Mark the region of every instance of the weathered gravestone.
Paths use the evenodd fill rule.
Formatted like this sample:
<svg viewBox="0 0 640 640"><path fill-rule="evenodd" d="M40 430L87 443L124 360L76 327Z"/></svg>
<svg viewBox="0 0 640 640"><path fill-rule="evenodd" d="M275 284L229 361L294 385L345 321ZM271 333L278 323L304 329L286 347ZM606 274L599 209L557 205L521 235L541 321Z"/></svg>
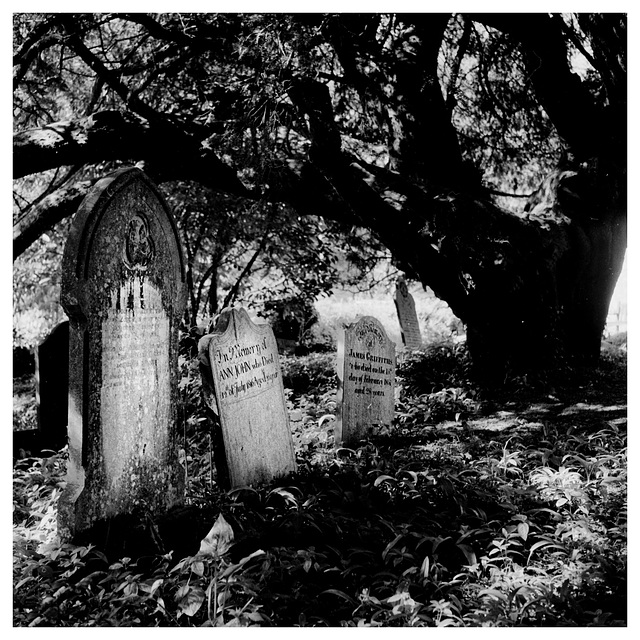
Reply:
<svg viewBox="0 0 640 640"><path fill-rule="evenodd" d="M379 426L391 424L394 416L394 389L396 362L395 345L387 336L382 325L376 318L365 316L345 329L344 333L339 337L337 364L339 382L338 401L339 409L336 430L336 443L341 443L345 446L350 446L367 437Z"/></svg>
<svg viewBox="0 0 640 640"><path fill-rule="evenodd" d="M253 323L244 309L233 308L223 311L212 334L202 339L200 345L200 359L211 369L202 371L205 388L212 382L215 400L209 396L208 404L218 414L222 438L216 442L223 447L224 455L215 458L221 483L236 487L268 481L295 471L296 467L293 444L289 423L276 341L269 324L259 325ZM211 380L207 380L207 373L211 374Z"/></svg>
<svg viewBox="0 0 640 640"><path fill-rule="evenodd" d="M68 415L69 342L69 321L64 321L57 325L35 351L35 365L36 401L39 439L43 448L50 449L57 451L66 444Z"/></svg>
<svg viewBox="0 0 640 640"><path fill-rule="evenodd" d="M414 301L413 297L408 290L406 282L403 278L398 278L394 300L400 324L403 343L406 348L410 350L418 350L422 348L422 339Z"/></svg>
<svg viewBox="0 0 640 640"><path fill-rule="evenodd" d="M184 260L175 222L158 190L140 170L131 168L119 170L98 182L81 205L73 221L63 257L61 300L69 319L69 407L68 411L69 457L66 487L59 504L59 530L63 538L89 528L93 523L122 514L135 514L139 508L157 515L184 499L184 470L178 462L177 429L178 385L178 328L185 304Z"/></svg>

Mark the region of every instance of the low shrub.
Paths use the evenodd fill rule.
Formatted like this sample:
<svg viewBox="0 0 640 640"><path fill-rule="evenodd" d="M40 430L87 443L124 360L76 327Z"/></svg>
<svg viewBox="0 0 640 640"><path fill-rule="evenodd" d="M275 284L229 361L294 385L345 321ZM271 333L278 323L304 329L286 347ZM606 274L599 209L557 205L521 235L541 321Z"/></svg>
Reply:
<svg viewBox="0 0 640 640"><path fill-rule="evenodd" d="M350 448L333 446L334 366L327 356L313 355L297 361L282 359L289 374L305 370L307 390L291 400L299 419L292 423L299 471L264 486L221 491L211 473L209 432L196 428L186 437L184 455L189 474L187 506L175 516L174 535L185 537L202 528L202 543L184 554L158 526L166 553L151 547L134 557L107 557L105 550L86 544L60 544L55 537L56 505L63 483L64 454L20 461L14 468L14 625L19 626L270 626L419 627L625 626L627 622L627 439L624 419L612 420L600 405L590 413L546 413L544 421L514 420L502 431L465 421L463 412L475 413L476 395L462 385L435 387L417 397L404 393L397 421L385 432ZM610 377L596 377L575 390L584 404L606 392L609 405L624 402L623 371L606 362ZM442 365L444 381L460 381L448 366ZM207 516L206 527L194 518ZM456 422L438 422L443 416Z"/></svg>
<svg viewBox="0 0 640 640"><path fill-rule="evenodd" d="M321 395L331 388L335 389L337 384L336 363L336 357L334 353L312 353L305 356L292 357L281 354L280 359L284 386L292 391L294 396L312 391L316 395Z"/></svg>
<svg viewBox="0 0 640 640"><path fill-rule="evenodd" d="M398 377L405 395L413 396L437 392L450 388L471 387L471 362L465 343L454 343L450 341L444 341L428 345L423 350L412 352L404 356L397 369Z"/></svg>

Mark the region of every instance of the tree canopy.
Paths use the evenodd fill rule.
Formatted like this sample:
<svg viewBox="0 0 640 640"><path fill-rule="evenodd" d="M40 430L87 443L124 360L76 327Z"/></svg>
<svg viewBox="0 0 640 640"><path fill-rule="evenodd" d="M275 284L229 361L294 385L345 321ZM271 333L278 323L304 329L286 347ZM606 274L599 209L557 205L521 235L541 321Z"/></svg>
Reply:
<svg viewBox="0 0 640 640"><path fill-rule="evenodd" d="M157 183L196 185L210 192L212 219L230 203L237 220L267 232L266 211L282 216L278 229L297 229L304 238L356 239L367 229L367 243L356 243L357 254L372 240L387 247L399 269L436 291L468 326L469 344L478 361L492 359L512 367L546 357L560 343L566 352L591 358L598 349L608 301L622 264L626 237L626 17L617 14L16 14L14 21L14 177L33 184L35 173L48 176L36 192L18 188L14 221L14 258L75 209L95 179L118 163L138 163ZM183 206L190 225L197 225L197 189L181 187Z"/></svg>

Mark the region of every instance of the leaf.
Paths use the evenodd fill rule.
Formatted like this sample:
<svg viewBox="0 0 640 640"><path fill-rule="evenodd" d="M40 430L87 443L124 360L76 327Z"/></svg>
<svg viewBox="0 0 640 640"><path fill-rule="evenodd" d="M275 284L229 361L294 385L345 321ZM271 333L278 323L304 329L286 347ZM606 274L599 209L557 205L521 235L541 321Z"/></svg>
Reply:
<svg viewBox="0 0 640 640"><path fill-rule="evenodd" d="M156 600L157 604L155 611L154 609L154 614L157 612L166 613L166 611L164 601L162 597L158 597Z"/></svg>
<svg viewBox="0 0 640 640"><path fill-rule="evenodd" d="M233 618L228 622L226 623L222 626L229 627L240 627L244 626L241 621L237 618Z"/></svg>
<svg viewBox="0 0 640 640"><path fill-rule="evenodd" d="M185 597L182 598L178 604L180 611L190 617L196 614L202 605L205 599L205 593L199 586L187 586L188 592Z"/></svg>
<svg viewBox="0 0 640 640"><path fill-rule="evenodd" d="M321 594L332 594L337 596L355 605L356 601L346 593L340 590L336 589L327 589L329 590L322 591Z"/></svg>
<svg viewBox="0 0 640 640"><path fill-rule="evenodd" d="M493 597L499 600L506 601L508 600L507 596L503 593L494 589L484 589L478 593L478 597L489 596Z"/></svg>
<svg viewBox="0 0 640 640"><path fill-rule="evenodd" d="M234 531L224 518L222 514L220 514L211 530L201 542L199 554L210 557L217 557L225 554L230 548L234 538Z"/></svg>
<svg viewBox="0 0 640 640"><path fill-rule="evenodd" d="M529 530L529 526L528 523L522 522L517 525L517 530L520 537L525 541L527 540Z"/></svg>
<svg viewBox="0 0 640 640"><path fill-rule="evenodd" d="M409 476L411 480L414 485L418 483L418 478L419 480L418 474L414 471L405 469L400 471L396 474L398 478L405 474Z"/></svg>
<svg viewBox="0 0 640 640"><path fill-rule="evenodd" d="M240 499L241 494L246 493L253 494L259 498L259 493L254 489L250 487L240 487L229 491L227 495L234 500Z"/></svg>
<svg viewBox="0 0 640 640"><path fill-rule="evenodd" d="M537 550L541 548L548 549L554 548L566 551L565 547L546 540L543 540L536 543L531 547L527 561L527 564L531 559L532 554Z"/></svg>
<svg viewBox="0 0 640 640"><path fill-rule="evenodd" d="M189 586L190 585L186 584L180 587L176 593L174 597L174 601L178 602L184 598L187 594L189 590Z"/></svg>
<svg viewBox="0 0 640 640"><path fill-rule="evenodd" d="M267 499L273 495L279 495L284 499L286 503L296 507L298 506L298 502L294 495L289 491L281 487L277 487L267 494Z"/></svg>
<svg viewBox="0 0 640 640"><path fill-rule="evenodd" d="M191 571L195 574L199 576L203 576L204 574L204 563L200 561L196 561L191 564Z"/></svg>
<svg viewBox="0 0 640 640"><path fill-rule="evenodd" d="M385 548L382 553L382 557L384 561L388 553L403 536L403 534L398 534Z"/></svg>
<svg viewBox="0 0 640 640"><path fill-rule="evenodd" d="M247 614L245 614L248 619L255 622L259 622L264 621L264 617L258 611L254 611Z"/></svg>
<svg viewBox="0 0 640 640"><path fill-rule="evenodd" d="M450 618L446 618L439 621L436 621L436 626L441 627L454 626L456 621Z"/></svg>
<svg viewBox="0 0 640 640"><path fill-rule="evenodd" d="M335 420L335 416L332 414L326 414L321 417L318 422L318 426L320 427L324 424L323 423L329 420Z"/></svg>
<svg viewBox="0 0 640 640"><path fill-rule="evenodd" d="M422 574L423 578L427 579L429 575L430 565L430 561L429 556L425 556L425 558L422 563L420 570L421 576Z"/></svg>
<svg viewBox="0 0 640 640"><path fill-rule="evenodd" d="M236 564L232 564L228 566L220 576L222 578L228 577L252 559L258 556L266 553L262 549L258 549L249 555L243 558Z"/></svg>
<svg viewBox="0 0 640 640"><path fill-rule="evenodd" d="M32 576L26 576L28 577L22 579L13 587L14 593L18 591L23 585L28 583L29 581L33 580Z"/></svg>
<svg viewBox="0 0 640 640"><path fill-rule="evenodd" d="M467 560L469 565L473 565L477 564L477 559L475 554L473 550L469 545L465 544L457 544L457 546L462 552Z"/></svg>
<svg viewBox="0 0 640 640"><path fill-rule="evenodd" d="M153 596L157 589L163 584L164 580L163 578L157 578L152 584L148 584L150 580L146 583L141 583L140 586L143 591L148 593Z"/></svg>
<svg viewBox="0 0 640 640"><path fill-rule="evenodd" d="M379 475L374 482L374 487L375 487L379 486L382 482L387 481L394 483L397 483L397 481L394 477L387 475Z"/></svg>

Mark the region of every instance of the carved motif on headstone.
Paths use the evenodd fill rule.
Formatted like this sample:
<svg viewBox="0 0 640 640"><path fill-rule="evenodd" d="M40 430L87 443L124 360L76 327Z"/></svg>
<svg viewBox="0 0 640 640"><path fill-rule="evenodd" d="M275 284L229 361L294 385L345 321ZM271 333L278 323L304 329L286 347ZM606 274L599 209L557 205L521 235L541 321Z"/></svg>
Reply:
<svg viewBox="0 0 640 640"><path fill-rule="evenodd" d="M149 234L149 228L147 220L143 214L139 213L132 217L129 223L124 245L123 259L127 267L133 271L144 271L153 256L154 250L154 244Z"/></svg>

